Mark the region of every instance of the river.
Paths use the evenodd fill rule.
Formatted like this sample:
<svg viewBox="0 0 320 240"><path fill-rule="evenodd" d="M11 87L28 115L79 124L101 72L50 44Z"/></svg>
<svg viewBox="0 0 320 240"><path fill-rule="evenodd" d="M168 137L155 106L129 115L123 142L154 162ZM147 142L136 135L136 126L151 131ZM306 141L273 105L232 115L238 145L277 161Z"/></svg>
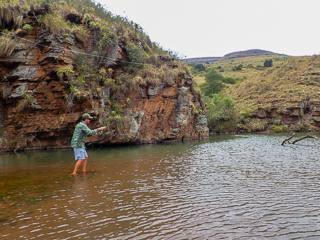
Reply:
<svg viewBox="0 0 320 240"><path fill-rule="evenodd" d="M308 138L298 143L281 146L281 141L291 134L247 134L245 135L223 135L211 136L209 140L153 145L126 146L95 149L88 149L88 173L70 176L75 163L72 150L63 150L9 154L0 154L0 239L162 239L320 239L320 193L319 189L320 169L319 139ZM297 137L305 135L301 132Z"/></svg>

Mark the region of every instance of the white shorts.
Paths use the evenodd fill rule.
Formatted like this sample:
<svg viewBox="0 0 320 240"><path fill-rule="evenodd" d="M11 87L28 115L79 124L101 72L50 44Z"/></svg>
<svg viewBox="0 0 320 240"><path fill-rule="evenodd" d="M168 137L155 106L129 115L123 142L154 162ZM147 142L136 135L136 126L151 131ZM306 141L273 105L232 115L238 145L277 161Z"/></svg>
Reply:
<svg viewBox="0 0 320 240"><path fill-rule="evenodd" d="M79 160L83 160L87 157L88 157L86 150L82 148L73 148L74 150L75 155L75 159L76 161Z"/></svg>

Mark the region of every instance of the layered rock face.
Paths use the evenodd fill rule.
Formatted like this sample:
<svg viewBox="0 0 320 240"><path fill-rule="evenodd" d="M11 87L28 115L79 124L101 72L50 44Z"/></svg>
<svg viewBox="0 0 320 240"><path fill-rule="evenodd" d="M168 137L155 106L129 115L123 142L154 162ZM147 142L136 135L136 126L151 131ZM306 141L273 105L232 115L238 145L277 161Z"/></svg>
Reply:
<svg viewBox="0 0 320 240"><path fill-rule="evenodd" d="M109 80L114 80L113 84L99 83L94 84L87 80L82 81L83 87L89 94L77 91L72 83L73 79L77 74L77 68L75 62L81 53L85 53L89 46L95 46L94 28L85 43L78 40L75 34L70 34L66 38L51 33L38 27L33 16L29 16L24 21L35 27L30 30L22 32L15 36L18 43L12 54L8 57L0 59L0 84L1 89L0 100L0 151L8 151L57 148L69 148L75 126L81 119L81 115L86 112L92 114L95 119L88 126L92 129L106 125L108 129L96 137L87 138L88 144L101 145L131 143L131 144L156 143L171 140L206 138L209 133L200 94L194 91L192 78L182 71L163 82L155 84L145 81L141 84L138 79L129 79L127 84L121 82L119 77L123 71L123 61L127 60L126 50L119 44L108 48L103 64L105 69L109 70ZM158 57L159 62L169 69L177 67L172 59Z"/></svg>
<svg viewBox="0 0 320 240"><path fill-rule="evenodd" d="M286 130L297 131L319 131L320 125L320 101L307 99L303 100L291 100L280 99L276 100L270 101L266 103L266 107L259 107L256 113L252 117L266 122L271 125L272 124L285 126L289 129Z"/></svg>

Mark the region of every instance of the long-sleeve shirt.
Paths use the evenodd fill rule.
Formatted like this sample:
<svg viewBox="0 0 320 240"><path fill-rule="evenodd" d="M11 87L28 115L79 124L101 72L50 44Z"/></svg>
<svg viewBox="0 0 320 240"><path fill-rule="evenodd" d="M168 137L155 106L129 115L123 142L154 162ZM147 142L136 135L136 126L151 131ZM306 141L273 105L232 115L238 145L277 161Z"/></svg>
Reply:
<svg viewBox="0 0 320 240"><path fill-rule="evenodd" d="M99 131L98 129L91 130L85 123L86 122L82 121L76 125L75 129L71 142L71 147L76 148L84 148L85 150L85 141L87 136L91 136Z"/></svg>

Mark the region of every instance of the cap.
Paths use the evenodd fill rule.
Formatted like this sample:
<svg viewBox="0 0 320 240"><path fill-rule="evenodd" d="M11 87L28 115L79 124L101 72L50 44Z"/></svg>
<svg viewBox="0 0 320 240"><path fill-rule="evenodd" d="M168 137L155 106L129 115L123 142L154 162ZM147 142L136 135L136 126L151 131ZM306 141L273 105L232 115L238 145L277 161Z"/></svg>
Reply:
<svg viewBox="0 0 320 240"><path fill-rule="evenodd" d="M87 119L91 120L94 118L92 117L87 113L86 113L82 115L82 119L84 120Z"/></svg>

